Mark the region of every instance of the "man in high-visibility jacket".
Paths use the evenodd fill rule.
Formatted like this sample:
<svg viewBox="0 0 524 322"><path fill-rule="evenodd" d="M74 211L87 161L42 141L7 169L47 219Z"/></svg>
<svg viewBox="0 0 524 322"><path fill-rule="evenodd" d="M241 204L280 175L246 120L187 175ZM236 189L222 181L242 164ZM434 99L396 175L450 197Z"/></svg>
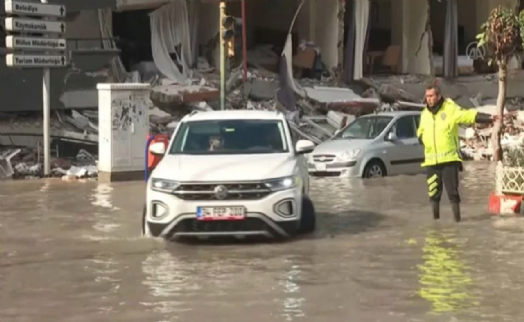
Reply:
<svg viewBox="0 0 524 322"><path fill-rule="evenodd" d="M462 169L462 160L460 151L459 132L459 124L468 125L478 123L490 123L499 118L490 114L480 113L474 109L463 109L450 99L444 99L441 94L440 87L436 85L426 87L425 97L427 106L423 109L417 133L420 143L424 145L425 155L425 162L421 165L427 168L427 175L428 193L431 203L434 219L440 219L440 202L444 186L446 190L452 207L455 221L459 222L461 218L460 209L460 197L458 189L459 183L459 173Z"/></svg>

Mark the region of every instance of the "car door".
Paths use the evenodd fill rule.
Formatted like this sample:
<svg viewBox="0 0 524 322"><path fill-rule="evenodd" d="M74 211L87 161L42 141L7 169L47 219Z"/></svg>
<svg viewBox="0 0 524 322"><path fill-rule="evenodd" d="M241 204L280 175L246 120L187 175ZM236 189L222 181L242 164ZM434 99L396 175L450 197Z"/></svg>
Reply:
<svg viewBox="0 0 524 322"><path fill-rule="evenodd" d="M396 134L397 138L394 140L388 142L388 147L387 151L389 158L391 173L394 174L412 174L420 172L420 164L423 160L419 155L420 145L416 136L416 123L413 115L407 115L398 118L390 131Z"/></svg>

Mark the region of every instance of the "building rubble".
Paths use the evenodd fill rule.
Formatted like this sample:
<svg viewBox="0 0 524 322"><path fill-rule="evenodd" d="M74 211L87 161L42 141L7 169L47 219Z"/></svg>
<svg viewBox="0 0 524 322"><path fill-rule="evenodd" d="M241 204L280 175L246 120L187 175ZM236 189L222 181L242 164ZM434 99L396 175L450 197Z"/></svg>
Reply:
<svg viewBox="0 0 524 322"><path fill-rule="evenodd" d="M491 141L493 126L477 124L471 127L464 127L460 129L461 149L465 158L473 160L491 160L493 155L493 149ZM524 150L524 111L517 109L524 104L522 98L516 98L509 101L505 108L501 142L502 149L520 149ZM494 115L497 114L497 107L493 104L479 106L475 108L481 112Z"/></svg>
<svg viewBox="0 0 524 322"><path fill-rule="evenodd" d="M423 84L428 80L414 75L364 78L347 85L341 83L333 72L324 67L312 73L299 72L291 77L292 86L282 82L282 70L278 71L279 60L284 58L263 48L251 50L248 59L247 81L243 82L241 63L231 69L226 84L226 109L280 110L287 115L294 133L297 137L310 140L318 144L329 139L340 129L358 116L381 111L406 110L422 110L422 97L402 88L403 84ZM151 62L144 62L132 72L134 81L147 79L152 86L150 98L150 130L155 133L171 133L184 115L194 111L218 110L219 75L207 62L205 58L199 57L198 66L193 71L191 80L183 84L177 84L162 77ZM68 178L93 178L97 176L98 114L96 110L81 109L65 111L55 111L52 116L52 176ZM41 117L13 115L7 115L0 120L0 179L13 178L42 178ZM461 130L461 144L465 155L473 159L489 158L490 150L488 139L490 129L478 127ZM524 113L508 113L503 145L522 144L521 130ZM492 102L484 100L478 95L468 100L477 108L492 111ZM283 86L293 87L292 92L283 93ZM292 105L284 100L291 97Z"/></svg>

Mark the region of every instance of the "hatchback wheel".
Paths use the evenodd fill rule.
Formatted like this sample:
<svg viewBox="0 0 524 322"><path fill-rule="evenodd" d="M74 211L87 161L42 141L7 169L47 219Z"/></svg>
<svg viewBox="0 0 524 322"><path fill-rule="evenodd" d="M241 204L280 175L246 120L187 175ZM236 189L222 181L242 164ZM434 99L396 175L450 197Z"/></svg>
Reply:
<svg viewBox="0 0 524 322"><path fill-rule="evenodd" d="M375 160L374 161L370 161L366 166L364 170L363 177L366 178L380 178L386 176L386 171L384 166L381 161Z"/></svg>

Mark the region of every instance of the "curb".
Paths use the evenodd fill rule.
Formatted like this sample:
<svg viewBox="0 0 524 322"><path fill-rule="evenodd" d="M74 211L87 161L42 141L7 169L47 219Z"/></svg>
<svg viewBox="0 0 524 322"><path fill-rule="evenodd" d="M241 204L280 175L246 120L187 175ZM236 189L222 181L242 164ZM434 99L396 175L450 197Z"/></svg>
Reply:
<svg viewBox="0 0 524 322"><path fill-rule="evenodd" d="M488 205L488 210L490 214L495 215L507 215L509 214L514 215L522 213L523 207L521 207L523 196L521 195L514 195L498 194L493 192L489 194Z"/></svg>

